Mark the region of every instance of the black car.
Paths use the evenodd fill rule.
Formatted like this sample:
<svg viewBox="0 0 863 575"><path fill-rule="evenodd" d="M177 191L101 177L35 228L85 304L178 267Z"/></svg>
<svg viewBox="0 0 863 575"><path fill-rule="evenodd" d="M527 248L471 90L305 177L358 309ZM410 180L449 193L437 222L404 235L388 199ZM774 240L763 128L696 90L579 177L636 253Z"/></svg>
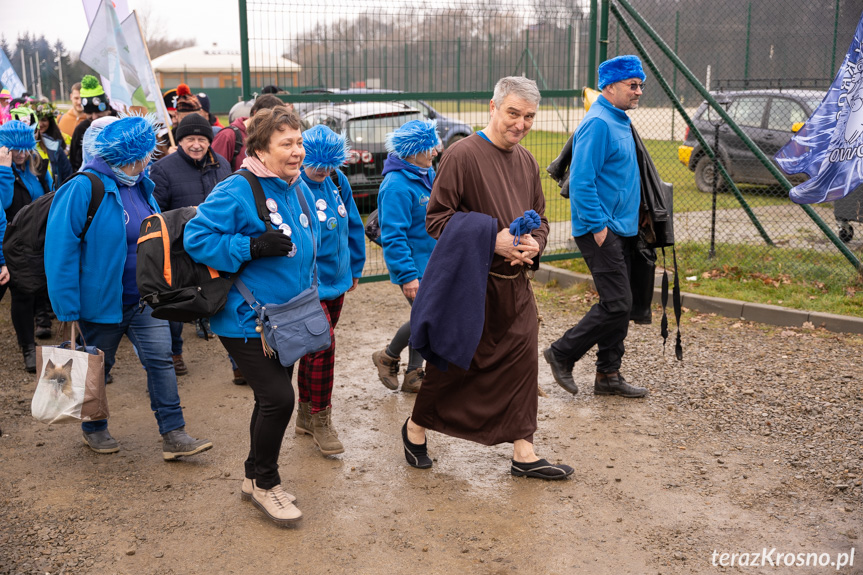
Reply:
<svg viewBox="0 0 863 575"><path fill-rule="evenodd" d="M713 97L723 97L730 101L727 112L734 121L770 159L781 149L802 126L825 96L823 91L788 89L756 90L713 92ZM718 147L720 160L735 183L742 184L771 185L776 183L775 179L737 135L723 122L719 128L719 142ZM694 172L697 188L704 193L712 193L714 172L712 160L706 155L688 127L685 140L678 150L679 160ZM709 145L713 145L715 127L709 122L707 102L703 102L693 116L693 121ZM717 183L717 189L721 191L726 186L721 176ZM792 183L800 180L801 176L791 177Z"/></svg>
<svg viewBox="0 0 863 575"><path fill-rule="evenodd" d="M465 137L470 135L473 131L470 125L455 119L443 115L426 102L421 100L399 100L398 102L414 108L420 112L425 119L437 119L437 131L445 148ZM360 102L362 94L376 94L387 93L398 94L403 92L395 90L360 88L342 89L319 89L304 91L303 93L314 93L349 94L358 96L353 102ZM316 107L320 104L312 103L297 103L294 108L302 115L312 107Z"/></svg>
<svg viewBox="0 0 863 575"><path fill-rule="evenodd" d="M366 212L374 208L376 198L382 179L383 163L387 156L385 145L385 136L408 121L423 119L420 111L400 102L357 102L355 103L327 104L302 112L301 117L311 126L322 124L339 134L346 133L351 149L351 154L347 165L342 168L351 186L354 197L360 210Z"/></svg>

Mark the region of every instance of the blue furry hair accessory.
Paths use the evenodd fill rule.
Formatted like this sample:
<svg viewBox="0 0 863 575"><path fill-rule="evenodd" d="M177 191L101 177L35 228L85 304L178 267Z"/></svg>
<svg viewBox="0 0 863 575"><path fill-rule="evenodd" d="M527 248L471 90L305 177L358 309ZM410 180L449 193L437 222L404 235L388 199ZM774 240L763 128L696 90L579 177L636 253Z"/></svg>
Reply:
<svg viewBox="0 0 863 575"><path fill-rule="evenodd" d="M638 78L643 82L646 78L640 59L636 56L632 55L623 55L608 60L599 65L598 70L598 75L599 81L598 86L600 90L609 85L620 81L634 78Z"/></svg>
<svg viewBox="0 0 863 575"><path fill-rule="evenodd" d="M149 113L144 116L131 115L124 117L104 127L97 136L93 145L93 151L111 166L121 166L133 164L139 161L148 161L152 155L157 144L156 135L161 126L154 114Z"/></svg>
<svg viewBox="0 0 863 575"><path fill-rule="evenodd" d="M317 125L303 132L303 144L306 154L303 164L306 168L333 170L346 163L350 154L350 147L345 134L339 135L325 125Z"/></svg>
<svg viewBox="0 0 863 575"><path fill-rule="evenodd" d="M436 130L437 120L411 120L387 135L385 144L387 152L396 154L401 160L419 153L428 151L440 145L441 141Z"/></svg>
<svg viewBox="0 0 863 575"><path fill-rule="evenodd" d="M34 127L30 126L19 120L11 120L0 126L0 146L6 146L9 150L22 151L30 151L35 149L37 145L34 134Z"/></svg>

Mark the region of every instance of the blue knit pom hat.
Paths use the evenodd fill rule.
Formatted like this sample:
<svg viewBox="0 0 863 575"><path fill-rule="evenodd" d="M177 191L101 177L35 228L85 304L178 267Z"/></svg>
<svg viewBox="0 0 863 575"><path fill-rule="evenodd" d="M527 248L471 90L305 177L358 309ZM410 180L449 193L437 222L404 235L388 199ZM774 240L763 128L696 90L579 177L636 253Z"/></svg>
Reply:
<svg viewBox="0 0 863 575"><path fill-rule="evenodd" d="M303 165L308 168L332 170L346 163L350 154L350 147L345 134L339 135L329 128L323 125L317 125L303 132L303 145L306 153Z"/></svg>
<svg viewBox="0 0 863 575"><path fill-rule="evenodd" d="M601 90L608 85L617 82L634 78L638 78L643 82L646 78L640 59L636 56L632 55L624 55L607 60L598 66L599 89Z"/></svg>
<svg viewBox="0 0 863 575"><path fill-rule="evenodd" d="M13 151L31 151L35 149L37 145L34 134L34 127L30 126L19 120L11 120L0 126L0 146L4 146Z"/></svg>
<svg viewBox="0 0 863 575"><path fill-rule="evenodd" d="M441 141L436 131L437 120L411 120L387 135L385 144L387 152L396 154L401 160L421 152L426 152L440 145Z"/></svg>
<svg viewBox="0 0 863 575"><path fill-rule="evenodd" d="M131 115L122 118L106 126L98 135L93 145L93 151L110 165L117 167L133 164L139 161L147 162L152 155L157 144L156 135L161 126L154 114L149 113L144 116Z"/></svg>

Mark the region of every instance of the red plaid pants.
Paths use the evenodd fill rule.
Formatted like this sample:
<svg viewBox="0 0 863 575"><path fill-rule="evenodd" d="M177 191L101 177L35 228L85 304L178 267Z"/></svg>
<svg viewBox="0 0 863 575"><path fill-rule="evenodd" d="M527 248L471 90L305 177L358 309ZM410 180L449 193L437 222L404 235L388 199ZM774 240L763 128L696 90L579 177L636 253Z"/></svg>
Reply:
<svg viewBox="0 0 863 575"><path fill-rule="evenodd" d="M344 300L344 293L337 298L320 302L330 324L331 345L328 349L304 356L299 362L298 377L299 402L310 402L311 413L317 413L329 407L333 388L334 372L335 344L334 329L339 319Z"/></svg>

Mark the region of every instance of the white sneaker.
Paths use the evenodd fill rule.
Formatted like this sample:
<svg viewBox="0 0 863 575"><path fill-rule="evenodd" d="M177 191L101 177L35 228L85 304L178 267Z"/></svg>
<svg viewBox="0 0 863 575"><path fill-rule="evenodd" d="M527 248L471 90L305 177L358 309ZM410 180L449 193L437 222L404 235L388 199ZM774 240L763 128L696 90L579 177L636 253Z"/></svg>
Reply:
<svg viewBox="0 0 863 575"><path fill-rule="evenodd" d="M244 501L251 501L255 483L255 481L244 477L241 489L241 499ZM290 502L295 504L297 500L295 496L289 493L285 492Z"/></svg>
<svg viewBox="0 0 863 575"><path fill-rule="evenodd" d="M274 522L280 525L288 525L296 522L302 518L302 512L289 500L289 494L285 492L280 484L268 490L261 489L255 484L253 488L252 497L252 502L257 506Z"/></svg>

